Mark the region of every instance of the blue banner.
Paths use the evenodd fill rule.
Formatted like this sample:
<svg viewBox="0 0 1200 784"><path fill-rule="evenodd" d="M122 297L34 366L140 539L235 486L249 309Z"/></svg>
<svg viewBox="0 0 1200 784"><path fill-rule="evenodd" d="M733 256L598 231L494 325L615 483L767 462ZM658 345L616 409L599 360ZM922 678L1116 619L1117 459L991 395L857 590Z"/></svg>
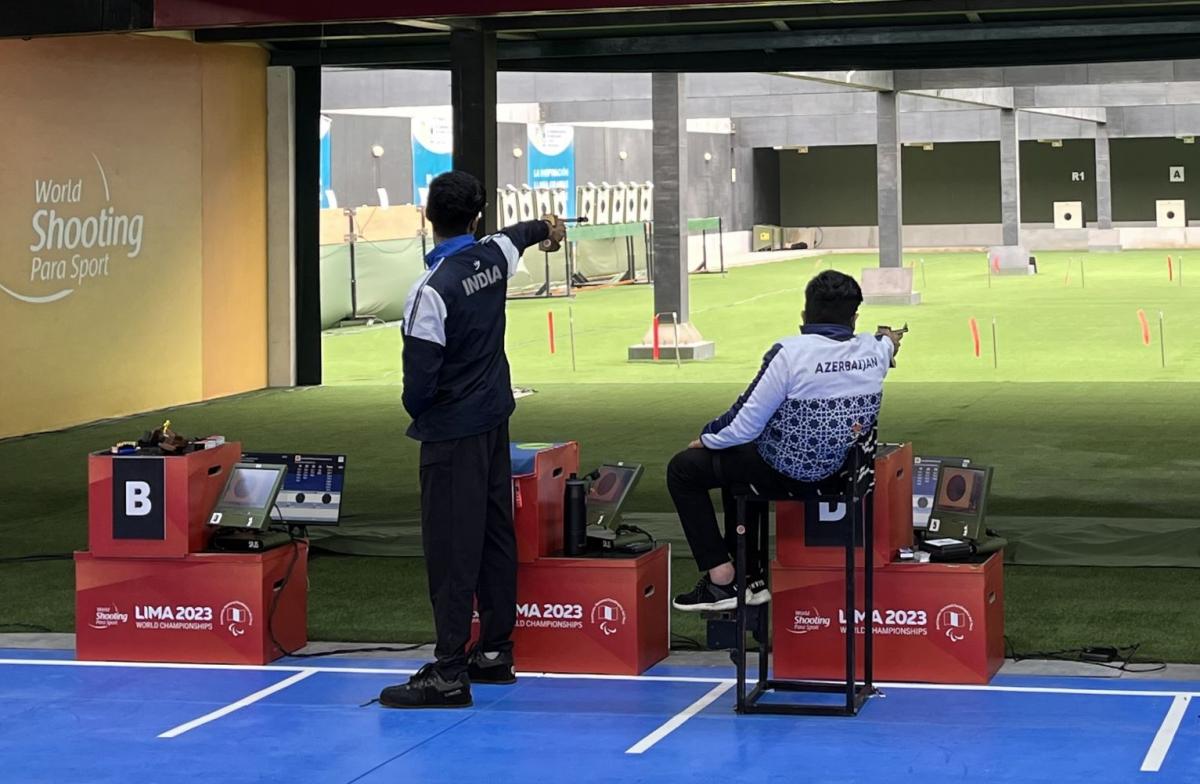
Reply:
<svg viewBox="0 0 1200 784"><path fill-rule="evenodd" d="M528 183L531 187L566 191L566 208L564 217L575 217L576 186L573 125L528 125Z"/></svg>
<svg viewBox="0 0 1200 784"><path fill-rule="evenodd" d="M451 170L453 165L453 134L449 118L433 116L431 117L414 117L412 121L413 203L419 206L425 206L429 183L438 175Z"/></svg>
<svg viewBox="0 0 1200 784"><path fill-rule="evenodd" d="M319 168L320 207L323 209L331 206L327 192L332 188L332 181L331 170L332 166L331 133L332 119L323 115L320 119L320 132L319 153L320 157Z"/></svg>

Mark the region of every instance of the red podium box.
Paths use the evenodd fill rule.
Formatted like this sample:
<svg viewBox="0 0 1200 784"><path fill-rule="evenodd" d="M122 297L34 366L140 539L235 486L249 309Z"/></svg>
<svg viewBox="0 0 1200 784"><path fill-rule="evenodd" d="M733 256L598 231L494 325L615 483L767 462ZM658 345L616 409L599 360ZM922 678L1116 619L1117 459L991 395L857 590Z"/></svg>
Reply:
<svg viewBox="0 0 1200 784"><path fill-rule="evenodd" d="M579 471L579 446L575 441L558 444L512 444L510 448L512 462L514 515L519 563L530 563L542 557L560 554L564 549L563 518L565 486L568 476Z"/></svg>
<svg viewBox="0 0 1200 784"><path fill-rule="evenodd" d="M972 684L986 684L1002 665L1004 656L1004 610L1002 553L995 553L983 564L919 564L893 563L875 570L874 673L878 681ZM842 609L845 600L844 569L825 567L793 568L772 564L772 614L775 676L790 679L840 679L844 677L845 626ZM861 637L865 622L859 609L856 626L859 637L858 677L862 677ZM863 570L859 568L857 590L861 598Z"/></svg>
<svg viewBox="0 0 1200 784"><path fill-rule="evenodd" d="M173 559L131 558L102 558L88 552L76 552L76 657L83 660L249 664L262 665L283 655L272 643L269 622L280 645L295 651L307 643L307 542L298 542L296 546L279 547L259 554L196 553ZM273 620L270 616L273 597L282 586Z"/></svg>
<svg viewBox="0 0 1200 784"><path fill-rule="evenodd" d="M663 545L636 557L616 558L542 558L533 563L520 563L518 573L518 618L513 636L515 661L519 670L545 672L638 675L667 656L669 648L669 546ZM478 618L473 625L473 636L478 637Z"/></svg>
<svg viewBox="0 0 1200 784"><path fill-rule="evenodd" d="M225 484L231 467L241 458L241 443L232 442L214 448L177 456L117 456L104 452L89 454L89 552L96 557L145 558L178 558L205 550L212 533L206 521Z"/></svg>
<svg viewBox="0 0 1200 784"><path fill-rule="evenodd" d="M872 511L875 565L880 566L896 561L899 548L913 546L912 512L913 456L911 443L897 447L881 446L875 464L876 475L874 492L869 507ZM790 567L819 566L842 567L845 561L844 534L844 505L835 511L827 505L815 502L776 502L776 547L779 564ZM819 517L810 525L806 517L806 507ZM860 546L856 553L857 563L863 563L863 553ZM829 527L828 536L820 529ZM835 518L825 523L827 517Z"/></svg>

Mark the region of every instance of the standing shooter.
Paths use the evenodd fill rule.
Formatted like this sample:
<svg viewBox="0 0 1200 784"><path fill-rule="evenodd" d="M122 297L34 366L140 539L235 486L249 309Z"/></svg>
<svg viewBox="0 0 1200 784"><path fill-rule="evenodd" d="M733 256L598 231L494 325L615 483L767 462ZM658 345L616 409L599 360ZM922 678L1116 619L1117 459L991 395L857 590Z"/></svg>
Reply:
<svg viewBox="0 0 1200 784"><path fill-rule="evenodd" d="M510 636L515 623L517 560L513 523L508 421L515 407L504 343L507 281L516 271L522 252L535 244L553 253L565 238L565 224L556 216L517 224L478 241L474 235L487 201L481 184L469 174L451 171L431 181L426 208L436 245L426 256L427 271L413 286L406 301L403 328L403 405L413 420L407 435L420 442L420 464L422 538L436 630L436 661L425 666L406 683L385 688L379 698L384 706L397 708L464 707L472 705L470 682L504 684L516 682ZM479 644L467 652L476 600L481 624Z"/></svg>

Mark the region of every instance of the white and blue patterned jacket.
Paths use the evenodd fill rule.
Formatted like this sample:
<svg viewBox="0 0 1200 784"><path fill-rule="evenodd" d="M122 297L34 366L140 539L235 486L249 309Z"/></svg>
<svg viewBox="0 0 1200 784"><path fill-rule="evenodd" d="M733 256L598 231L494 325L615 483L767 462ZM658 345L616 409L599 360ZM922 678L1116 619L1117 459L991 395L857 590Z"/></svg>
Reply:
<svg viewBox="0 0 1200 784"><path fill-rule="evenodd" d="M854 438L855 425L865 429L875 428L881 404L883 381L893 361L894 345L890 339L867 334L856 334L847 326L820 324L803 326L800 335L783 338L768 351L757 376L728 412L706 425L700 438L704 446L715 451L754 442L762 458L778 472L800 482L820 482L840 470Z"/></svg>

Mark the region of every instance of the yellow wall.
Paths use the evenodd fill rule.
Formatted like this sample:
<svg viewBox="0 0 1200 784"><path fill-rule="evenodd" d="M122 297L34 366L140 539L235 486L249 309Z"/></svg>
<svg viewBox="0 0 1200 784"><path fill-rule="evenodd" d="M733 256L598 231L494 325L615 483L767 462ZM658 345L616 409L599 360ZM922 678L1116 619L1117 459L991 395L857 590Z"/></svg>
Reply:
<svg viewBox="0 0 1200 784"><path fill-rule="evenodd" d="M201 61L203 88L203 395L206 399L267 386L266 151L266 56L261 50L247 48L203 49Z"/></svg>
<svg viewBox="0 0 1200 784"><path fill-rule="evenodd" d="M266 363L265 130L265 55L242 47L206 48L182 41L130 36L0 41L0 112L4 125L0 146L0 437L152 409L265 386Z"/></svg>

